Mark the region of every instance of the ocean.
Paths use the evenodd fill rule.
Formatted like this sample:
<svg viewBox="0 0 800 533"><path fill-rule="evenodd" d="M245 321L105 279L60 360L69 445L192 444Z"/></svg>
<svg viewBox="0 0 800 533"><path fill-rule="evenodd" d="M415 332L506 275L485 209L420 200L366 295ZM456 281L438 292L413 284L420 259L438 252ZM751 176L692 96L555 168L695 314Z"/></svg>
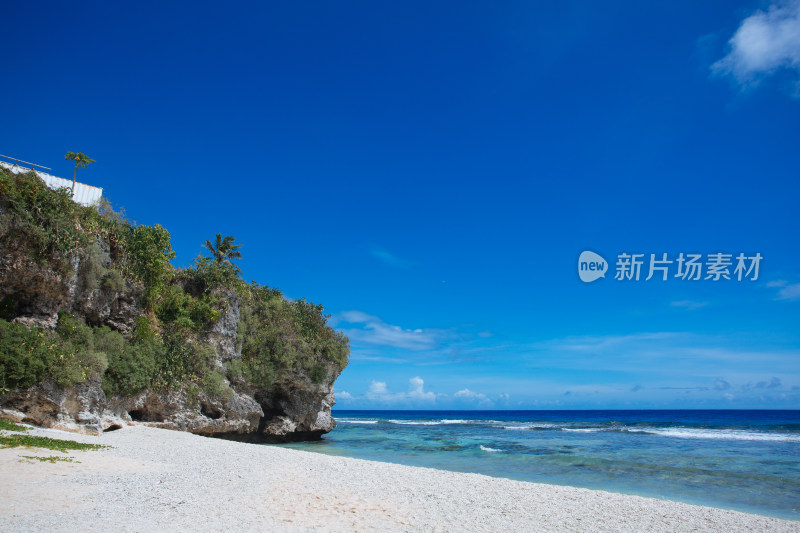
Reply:
<svg viewBox="0 0 800 533"><path fill-rule="evenodd" d="M524 481L573 486L680 501L800 520L800 411L772 410L644 410L568 411L359 411L333 410L338 427L317 442L294 443L281 446L327 454L501 477Z"/></svg>

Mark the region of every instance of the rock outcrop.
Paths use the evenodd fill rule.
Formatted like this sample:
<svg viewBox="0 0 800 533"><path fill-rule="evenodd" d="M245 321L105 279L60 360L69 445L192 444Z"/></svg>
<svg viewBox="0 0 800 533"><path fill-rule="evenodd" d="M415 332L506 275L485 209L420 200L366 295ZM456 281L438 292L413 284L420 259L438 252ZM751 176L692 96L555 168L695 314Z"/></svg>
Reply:
<svg viewBox="0 0 800 533"><path fill-rule="evenodd" d="M59 312L67 312L81 317L88 323L96 325L107 325L127 336L132 331L135 318L142 314L141 300L144 294L143 286L120 278L116 285L95 279L88 283L87 263L99 262L99 266L107 268L111 265L110 253L106 244L99 240L93 248L99 257L89 260L83 253L75 252L64 259L69 266L66 273L50 262L35 262L21 246L2 246L0 261L0 300L12 301L11 315L15 316L13 321L27 325L51 330L55 328Z"/></svg>
<svg viewBox="0 0 800 533"><path fill-rule="evenodd" d="M176 390L146 390L134 396L107 398L99 380L91 380L64 389L48 379L28 389L11 391L0 397L0 415L48 427L94 434L119 428L126 424L139 423L212 436L273 442L316 439L336 426L329 411L334 403L333 384L340 371L333 364L324 367L324 377L315 384L304 372L288 372L265 388L242 382L233 384L229 398L212 398L202 391L183 387ZM134 327L135 319L142 314L143 286L119 279L116 283L86 283L89 258L83 253L74 253L68 257L70 267L66 275L50 264L40 264L30 259L24 250L5 247L0 260L0 300L12 302L11 314L14 322L50 330L56 327L59 312L68 312L87 324L95 326L106 325L128 337ZM241 357L241 346L237 347L237 329L240 317L239 300L236 291L228 290L216 294L227 303L219 317L200 334L198 340L212 346L216 353L215 367L222 369L225 363ZM93 260L105 268L111 268L108 246L98 240Z"/></svg>

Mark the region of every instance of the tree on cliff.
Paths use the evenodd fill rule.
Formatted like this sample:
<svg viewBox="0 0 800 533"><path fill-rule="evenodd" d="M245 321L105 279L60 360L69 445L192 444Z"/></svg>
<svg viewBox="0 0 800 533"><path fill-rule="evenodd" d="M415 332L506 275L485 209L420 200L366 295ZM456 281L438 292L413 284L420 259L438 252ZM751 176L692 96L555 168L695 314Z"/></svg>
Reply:
<svg viewBox="0 0 800 533"><path fill-rule="evenodd" d="M81 152L76 152L68 151L65 156L65 160L75 161L74 178L73 176L72 192L74 196L77 172L78 168L85 168L96 161L87 156Z"/></svg>
<svg viewBox="0 0 800 533"><path fill-rule="evenodd" d="M224 263L232 266L241 273L241 269L231 261L241 258L241 253L237 250L244 245L240 244L233 244L236 238L230 235L223 238L220 233L217 233L215 243L207 239L205 246L210 252L217 263Z"/></svg>

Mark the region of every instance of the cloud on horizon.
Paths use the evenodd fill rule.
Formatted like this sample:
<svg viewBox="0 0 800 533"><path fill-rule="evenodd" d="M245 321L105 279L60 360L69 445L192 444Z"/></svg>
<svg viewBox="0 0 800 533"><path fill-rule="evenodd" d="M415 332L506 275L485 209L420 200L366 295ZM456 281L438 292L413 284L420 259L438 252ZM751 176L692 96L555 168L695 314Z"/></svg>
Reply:
<svg viewBox="0 0 800 533"><path fill-rule="evenodd" d="M732 77L743 88L755 86L763 79L783 69L791 71L800 79L800 0L790 0L771 5L766 12L760 10L743 20L733 37L729 40L730 50L726 56L712 65L711 69L714 74ZM800 82L796 81L793 96L800 97Z"/></svg>
<svg viewBox="0 0 800 533"><path fill-rule="evenodd" d="M482 407L490 407L494 405L494 402L484 394L471 391L470 389L466 388L458 391L454 394L454 398L472 403L476 403Z"/></svg>
<svg viewBox="0 0 800 533"><path fill-rule="evenodd" d="M388 387L386 382L373 380L370 385L365 395L365 399L382 405L393 404L428 404L435 403L437 396L434 392L424 390L424 381L420 376L416 376L409 379L409 390L406 392L391 392ZM349 401L362 399L348 394L348 398L342 398Z"/></svg>
<svg viewBox="0 0 800 533"><path fill-rule="evenodd" d="M442 409L454 408L469 409L489 409L509 406L510 397L509 393L500 393L493 396L462 387L455 392L450 394L431 391L425 389L425 381L419 376L414 376L408 380L408 391L393 392L385 381L371 380L364 394L352 394L346 391L340 391L336 393L336 400L341 408L366 408L425 409L437 408Z"/></svg>

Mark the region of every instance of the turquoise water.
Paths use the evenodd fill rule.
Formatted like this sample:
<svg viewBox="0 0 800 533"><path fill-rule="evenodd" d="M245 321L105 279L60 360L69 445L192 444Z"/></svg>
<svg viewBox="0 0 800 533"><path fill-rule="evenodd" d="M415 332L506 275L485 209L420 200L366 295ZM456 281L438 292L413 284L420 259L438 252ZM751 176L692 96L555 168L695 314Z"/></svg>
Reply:
<svg viewBox="0 0 800 533"><path fill-rule="evenodd" d="M319 442L295 443L281 446L328 454L463 472L471 472L525 481L576 486L688 502L800 520L800 411L468 411L337 411L333 412L339 426Z"/></svg>

